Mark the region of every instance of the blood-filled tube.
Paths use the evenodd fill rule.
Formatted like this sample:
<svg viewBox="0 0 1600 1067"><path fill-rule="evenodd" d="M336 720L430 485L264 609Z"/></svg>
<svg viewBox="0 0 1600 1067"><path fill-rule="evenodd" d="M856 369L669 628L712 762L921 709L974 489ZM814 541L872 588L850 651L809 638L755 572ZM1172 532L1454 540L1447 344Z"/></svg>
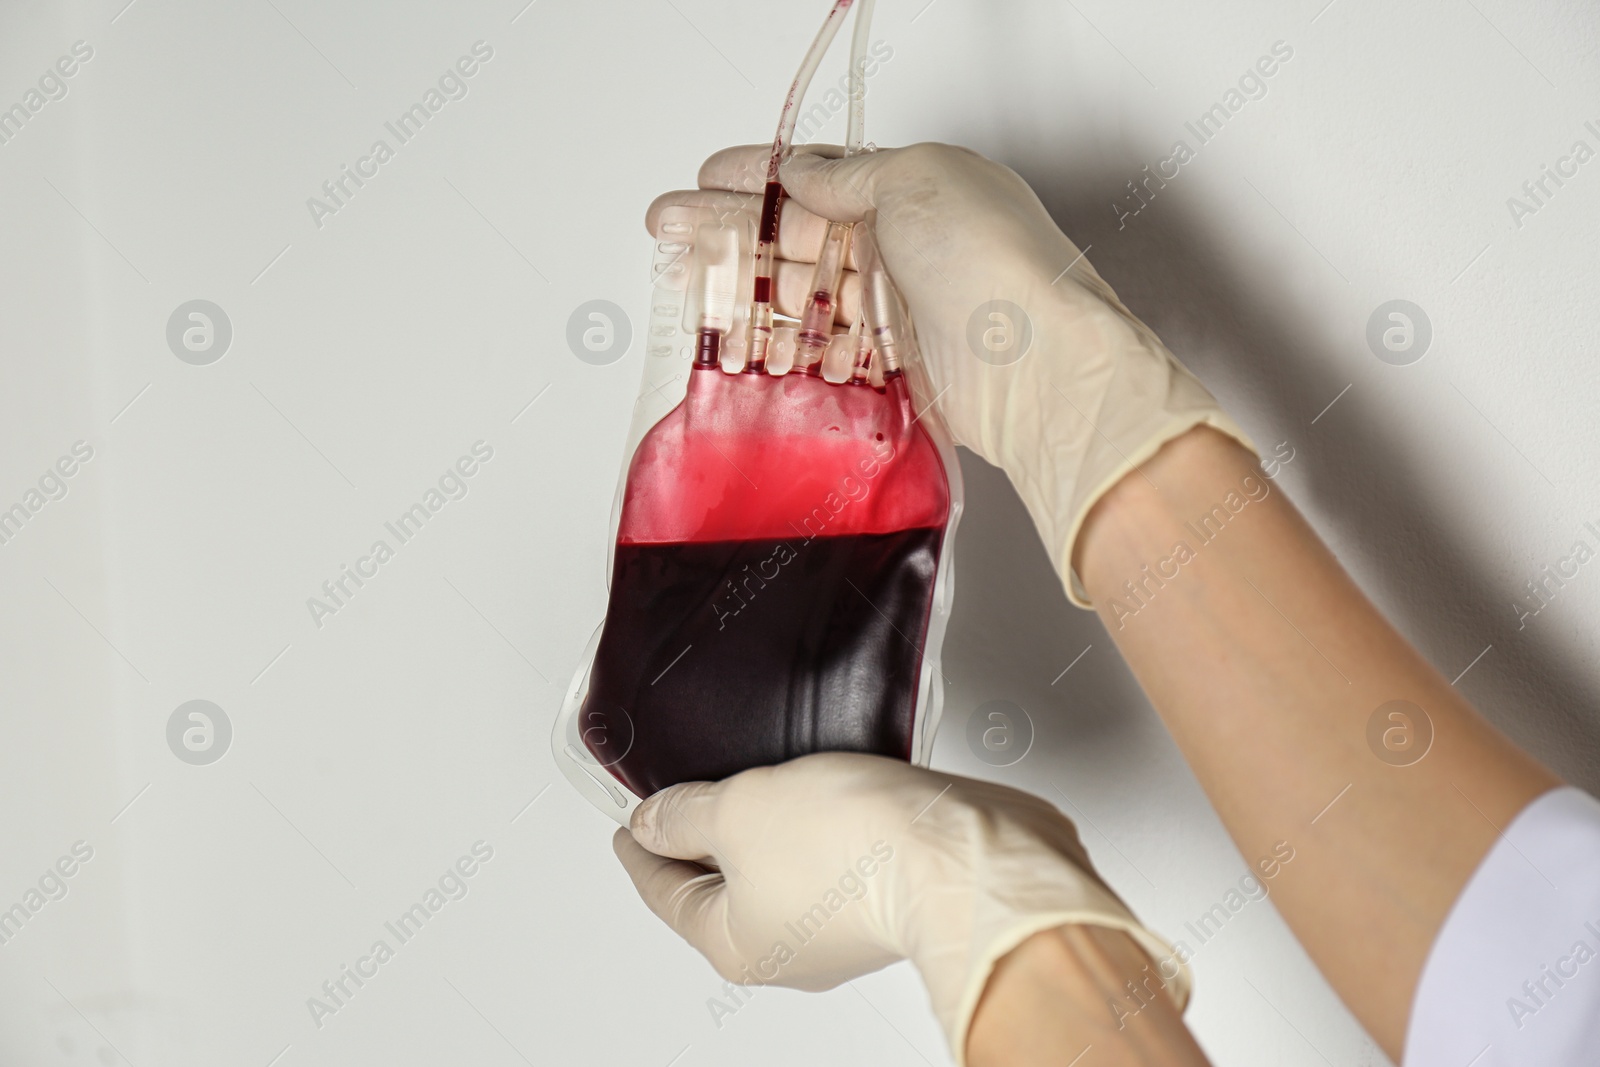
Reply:
<svg viewBox="0 0 1600 1067"><path fill-rule="evenodd" d="M777 180L770 178L766 183L754 257L752 300L747 325L748 340L745 373L764 373L772 338L773 249L776 239L782 188Z"/></svg>
<svg viewBox="0 0 1600 1067"><path fill-rule="evenodd" d="M854 0L836 0L805 57L787 96L768 164L754 258L752 299L748 322L749 339L746 372L758 373L764 371L772 335L773 249L776 242L783 191L778 175L780 163L790 147L797 122L799 105L816 70Z"/></svg>

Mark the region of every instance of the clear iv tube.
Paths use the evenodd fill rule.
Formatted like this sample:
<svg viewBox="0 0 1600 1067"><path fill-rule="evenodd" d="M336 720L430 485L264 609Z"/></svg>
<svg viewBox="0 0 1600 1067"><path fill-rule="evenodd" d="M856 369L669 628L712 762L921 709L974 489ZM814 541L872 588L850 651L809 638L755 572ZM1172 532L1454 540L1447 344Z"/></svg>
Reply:
<svg viewBox="0 0 1600 1067"><path fill-rule="evenodd" d="M801 315L801 323L797 336L796 366L811 374L819 374L840 302L840 286L852 228L849 224L833 222L828 226ZM864 135L865 62L869 44L871 19L875 0L857 0L848 75L850 104L845 149L847 158L862 151ZM851 380L866 380L858 351ZM870 346L866 357L870 361Z"/></svg>
<svg viewBox="0 0 1600 1067"><path fill-rule="evenodd" d="M777 182L780 163L790 147L798 119L799 106L815 72L842 23L844 15L857 0L836 0L797 73L787 98L770 159L766 177L769 182Z"/></svg>
<svg viewBox="0 0 1600 1067"><path fill-rule="evenodd" d="M845 155L852 156L864 150L865 66L869 43L871 21L876 0L858 0L852 39L849 70L849 108ZM855 336L855 351L849 383L854 384L869 384L872 358L874 353L873 335L866 320L865 291L863 287L853 332Z"/></svg>
<svg viewBox="0 0 1600 1067"><path fill-rule="evenodd" d="M768 163L754 260L752 301L748 321L748 343L746 372L763 372L768 354L772 333L773 249L776 241L782 189L778 176L779 166L791 143L797 123L799 106L818 66L842 23L844 15L856 0L836 0L805 57L789 91Z"/></svg>
<svg viewBox="0 0 1600 1067"><path fill-rule="evenodd" d="M864 139L865 67L869 44L871 21L876 0L858 0L853 32L849 72L849 96L850 104L845 151L846 156L855 155L862 150Z"/></svg>

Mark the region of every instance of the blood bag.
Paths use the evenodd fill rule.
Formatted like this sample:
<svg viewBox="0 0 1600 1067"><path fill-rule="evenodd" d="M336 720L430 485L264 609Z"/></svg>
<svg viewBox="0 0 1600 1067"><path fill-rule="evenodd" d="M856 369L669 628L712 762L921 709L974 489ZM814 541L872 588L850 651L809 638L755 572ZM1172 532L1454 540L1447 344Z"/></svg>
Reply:
<svg viewBox="0 0 1600 1067"><path fill-rule="evenodd" d="M939 654L950 606L952 541L961 509L960 468L935 408L916 406L900 353L914 347L910 329L884 321L886 275L875 273L878 319L829 338L847 227L836 228L812 305L826 310L773 329L766 297L779 189L773 180L760 214L672 206L663 211L654 257L644 371L614 508L607 611L572 680L551 735L556 761L572 784L621 823L641 798L681 781L712 780L819 751L866 752L926 764L943 702ZM846 381L823 377L823 350L857 357ZM876 259L864 238L857 260Z"/></svg>
<svg viewBox="0 0 1600 1067"><path fill-rule="evenodd" d="M904 373L889 373L880 383L833 383L814 373L732 372L701 354L699 332L685 325L684 307L695 303L692 281L706 272L696 239L711 233L702 210L669 207L663 227L680 231L658 244L643 382L615 512L608 609L566 696L552 739L558 764L577 787L621 822L639 799L678 781L719 779L742 770L824 750L864 751L926 764L942 703L938 660L951 594L951 541L960 510L959 468L934 411L918 417ZM778 330L781 350L792 331Z"/></svg>

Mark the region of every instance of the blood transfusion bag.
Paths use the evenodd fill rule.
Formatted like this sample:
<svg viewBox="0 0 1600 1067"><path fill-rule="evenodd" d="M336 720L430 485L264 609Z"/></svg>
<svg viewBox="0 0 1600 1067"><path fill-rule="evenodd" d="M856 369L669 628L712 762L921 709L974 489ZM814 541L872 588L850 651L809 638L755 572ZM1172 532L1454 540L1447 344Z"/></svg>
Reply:
<svg viewBox="0 0 1600 1067"><path fill-rule="evenodd" d="M819 337L816 314L788 326L770 324L771 245L777 223L776 170L809 69L801 68L775 148L766 207L760 220L694 208L666 208L657 247L645 369L616 506L608 610L567 693L552 739L557 764L580 791L622 823L638 800L679 781L713 779L823 750L857 751L927 763L941 705L938 658L950 602L950 543L960 511L959 470L935 410L918 415L900 358L915 349L868 232L856 235L865 314L848 336ZM820 328L829 332L848 227L830 228L811 303L830 309ZM837 346L855 361L849 379L839 384L822 377L822 353ZM812 51L818 59L849 0L836 4ZM860 0L856 39L864 47L869 1ZM859 146L859 109L852 112L851 147Z"/></svg>

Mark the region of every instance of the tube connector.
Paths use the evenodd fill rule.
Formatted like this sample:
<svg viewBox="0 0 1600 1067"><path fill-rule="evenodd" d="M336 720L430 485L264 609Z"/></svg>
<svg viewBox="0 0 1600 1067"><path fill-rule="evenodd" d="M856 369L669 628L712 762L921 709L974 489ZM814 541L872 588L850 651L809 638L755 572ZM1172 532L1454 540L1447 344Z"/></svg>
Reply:
<svg viewBox="0 0 1600 1067"><path fill-rule="evenodd" d="M718 221L705 221L696 226L689 281L684 306L683 328L697 337L695 366L715 365L719 362L723 339L732 327L738 291L739 259L739 232L734 226Z"/></svg>
<svg viewBox="0 0 1600 1067"><path fill-rule="evenodd" d="M882 371L886 377L900 369L902 365L901 347L906 337L901 317L899 296L882 262L875 236L876 213L872 212L856 227L855 242L856 263L862 284L862 310L873 346L878 354Z"/></svg>
<svg viewBox="0 0 1600 1067"><path fill-rule="evenodd" d="M819 373L822 360L833 333L833 326L839 304L839 290L852 229L850 224L830 222L815 267L811 289L806 306L802 311L797 343L796 365L811 373Z"/></svg>

